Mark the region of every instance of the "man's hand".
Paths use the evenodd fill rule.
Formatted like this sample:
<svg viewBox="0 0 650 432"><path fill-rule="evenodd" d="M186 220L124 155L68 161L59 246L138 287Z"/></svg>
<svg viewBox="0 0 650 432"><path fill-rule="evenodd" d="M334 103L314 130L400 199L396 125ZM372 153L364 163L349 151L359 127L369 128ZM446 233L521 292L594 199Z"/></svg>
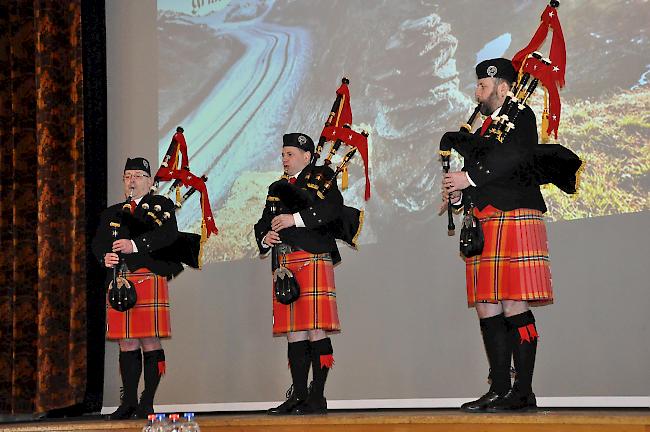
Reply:
<svg viewBox="0 0 650 432"><path fill-rule="evenodd" d="M461 191L456 191L449 193L443 188L441 193L442 201L439 210L438 214L439 216L446 212L450 197L452 204L457 203L461 197Z"/></svg>
<svg viewBox="0 0 650 432"><path fill-rule="evenodd" d="M119 259L117 254L115 253L106 253L104 256L104 263L105 267L110 268L111 268L119 263Z"/></svg>
<svg viewBox="0 0 650 432"><path fill-rule="evenodd" d="M295 225L295 221L292 214L283 214L276 216L272 219L271 223L271 227L273 231L277 232L285 228L288 228Z"/></svg>
<svg viewBox="0 0 650 432"><path fill-rule="evenodd" d="M267 245L268 246L273 246L276 244L281 243L280 237L278 233L274 231L269 231L266 235L263 240L263 243Z"/></svg>
<svg viewBox="0 0 650 432"><path fill-rule="evenodd" d="M112 251L115 252L121 252L127 254L133 253L133 246L130 239L118 239L120 240L115 240L112 245Z"/></svg>
<svg viewBox="0 0 650 432"><path fill-rule="evenodd" d="M469 181L465 172L462 171L458 172L451 172L444 174L443 181L443 188L449 193L462 190L470 186Z"/></svg>

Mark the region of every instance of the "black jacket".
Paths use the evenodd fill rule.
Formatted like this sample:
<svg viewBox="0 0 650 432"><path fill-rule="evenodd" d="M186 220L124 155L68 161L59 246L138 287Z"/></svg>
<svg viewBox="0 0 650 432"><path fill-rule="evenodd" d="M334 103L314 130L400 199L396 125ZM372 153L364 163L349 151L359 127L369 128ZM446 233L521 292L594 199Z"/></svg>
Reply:
<svg viewBox="0 0 650 432"><path fill-rule="evenodd" d="M506 211L522 208L535 209L543 212L547 210L539 185L534 176L532 167L534 150L538 143L537 126L535 116L532 110L528 106L518 115L515 121L515 129L508 135L503 143L485 139L474 135L478 147L485 143L485 149L477 152L475 157L466 157L463 169L477 186L467 188L464 192L464 197L468 195L479 210L491 205L501 210Z"/></svg>
<svg viewBox="0 0 650 432"><path fill-rule="evenodd" d="M128 211L122 211L122 204L113 205L102 212L98 229L92 244L92 251L103 266L103 254L110 252L113 242L111 222L121 220L120 228L118 234L118 239L132 239L136 245L138 252L124 255L128 269L132 271L142 268L147 268L153 273L170 278L181 272L183 267L180 261L170 257L169 248L177 239L179 234L175 214L175 208L172 201L162 196L149 194L144 196L132 214Z"/></svg>
<svg viewBox="0 0 650 432"><path fill-rule="evenodd" d="M299 228L294 226L284 229L279 232L282 242L301 249L311 253L330 253L335 264L341 260L335 238L335 231L332 224L336 223L344 208L342 196L334 180L331 190L325 195L324 199L314 198L311 192L308 192L305 177L309 169L305 169L300 173L294 185L290 185L286 179L282 179L275 182L269 187L269 196L279 196L280 200L277 206L276 214L291 214L299 212L306 227ZM267 203L259 220L254 227L255 234L260 253L265 254L270 249L262 244L262 240L271 228L271 221L274 216ZM317 166L311 178L320 171L329 178L334 172L328 167Z"/></svg>

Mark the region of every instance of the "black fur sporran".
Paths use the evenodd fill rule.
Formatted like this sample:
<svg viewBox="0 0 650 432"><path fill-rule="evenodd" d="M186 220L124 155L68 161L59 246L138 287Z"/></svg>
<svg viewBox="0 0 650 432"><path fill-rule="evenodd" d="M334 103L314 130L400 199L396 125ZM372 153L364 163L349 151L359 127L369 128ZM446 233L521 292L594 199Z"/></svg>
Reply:
<svg viewBox="0 0 650 432"><path fill-rule="evenodd" d="M291 271L285 267L281 266L273 271L274 289L274 293L278 302L285 305L291 304L299 298L300 294L300 287L295 277Z"/></svg>
<svg viewBox="0 0 650 432"><path fill-rule="evenodd" d="M137 301L137 295L135 287L132 282L124 277L120 276L111 281L108 288L108 298L110 306L117 311L124 312L134 307ZM115 287L114 281L118 282Z"/></svg>

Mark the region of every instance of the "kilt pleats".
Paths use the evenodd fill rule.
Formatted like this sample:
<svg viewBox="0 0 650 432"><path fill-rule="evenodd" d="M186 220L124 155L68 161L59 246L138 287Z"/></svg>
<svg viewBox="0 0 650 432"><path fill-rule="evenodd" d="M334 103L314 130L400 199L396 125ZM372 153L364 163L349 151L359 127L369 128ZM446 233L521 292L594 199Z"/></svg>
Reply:
<svg viewBox="0 0 650 432"><path fill-rule="evenodd" d="M290 254L281 256L281 263L293 273L300 287L300 297L290 305L280 304L273 295L273 335L280 335L291 332L320 329L331 332L340 331L340 326L337 308L333 264L329 254L313 254L303 251L298 251Z"/></svg>
<svg viewBox="0 0 650 432"><path fill-rule="evenodd" d="M468 306L473 307L476 302L486 302L495 303L502 300L511 300L528 301L537 306L553 302L553 295L547 237L542 213L538 210L526 209L518 209L504 212L489 206L481 211L475 210L475 215L480 219L485 239L484 249L481 255L466 259L466 274Z"/></svg>
<svg viewBox="0 0 650 432"><path fill-rule="evenodd" d="M134 284L137 295L137 301L134 307L124 312L120 312L111 308L107 300L107 324L106 339L142 338L155 337L165 338L171 336L169 295L168 290L168 284L166 278L152 273L147 269L140 269L126 274L126 278Z"/></svg>

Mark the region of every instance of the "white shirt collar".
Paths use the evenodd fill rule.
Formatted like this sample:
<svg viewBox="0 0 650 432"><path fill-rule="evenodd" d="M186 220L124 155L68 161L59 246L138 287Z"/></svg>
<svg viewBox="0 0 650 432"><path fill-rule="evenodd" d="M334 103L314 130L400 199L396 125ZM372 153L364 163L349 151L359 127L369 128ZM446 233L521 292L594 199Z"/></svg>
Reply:
<svg viewBox="0 0 650 432"><path fill-rule="evenodd" d="M307 167L305 167L294 175L289 175L289 178L292 178L293 177L297 179L297 178L302 172Z"/></svg>

